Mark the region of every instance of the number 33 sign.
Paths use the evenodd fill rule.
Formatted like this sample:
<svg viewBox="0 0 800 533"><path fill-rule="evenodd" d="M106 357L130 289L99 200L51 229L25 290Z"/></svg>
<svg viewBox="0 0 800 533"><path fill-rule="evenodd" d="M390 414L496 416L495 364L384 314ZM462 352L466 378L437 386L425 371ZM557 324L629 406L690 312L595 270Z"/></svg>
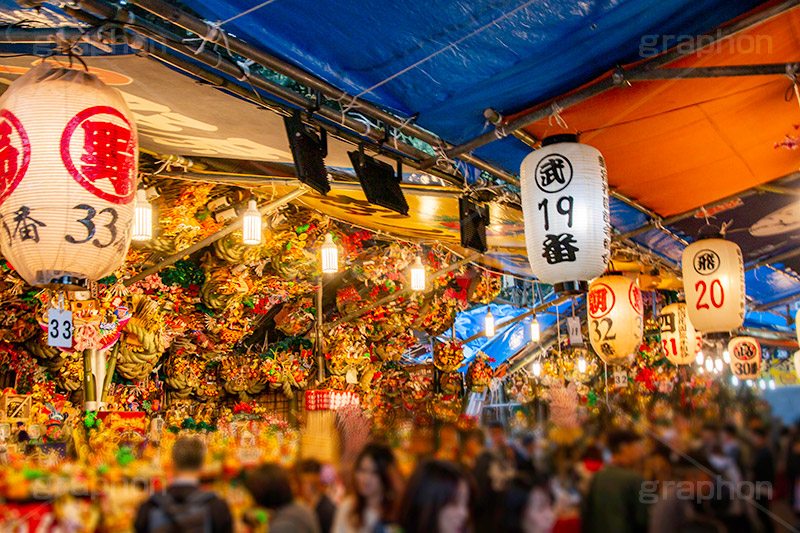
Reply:
<svg viewBox="0 0 800 533"><path fill-rule="evenodd" d="M72 312L67 310L50 309L48 313L48 345L53 347L72 348L73 324Z"/></svg>

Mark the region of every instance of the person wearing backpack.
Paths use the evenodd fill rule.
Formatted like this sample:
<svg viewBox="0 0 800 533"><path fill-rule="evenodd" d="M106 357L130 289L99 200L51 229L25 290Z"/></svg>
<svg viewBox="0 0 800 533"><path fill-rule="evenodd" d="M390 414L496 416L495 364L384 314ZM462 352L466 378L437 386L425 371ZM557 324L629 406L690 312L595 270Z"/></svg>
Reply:
<svg viewBox="0 0 800 533"><path fill-rule="evenodd" d="M173 481L166 490L152 495L139 509L134 524L135 533L233 533L233 520L227 503L214 493L203 490L200 486L200 474L206 451L204 443L198 437L182 436L176 440L172 450L172 456L175 474Z"/></svg>

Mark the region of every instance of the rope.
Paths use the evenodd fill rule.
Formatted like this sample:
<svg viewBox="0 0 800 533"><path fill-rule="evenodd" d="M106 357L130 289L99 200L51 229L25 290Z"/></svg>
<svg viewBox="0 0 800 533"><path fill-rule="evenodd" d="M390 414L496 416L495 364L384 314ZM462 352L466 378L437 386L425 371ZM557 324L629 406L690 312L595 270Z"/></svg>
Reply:
<svg viewBox="0 0 800 533"><path fill-rule="evenodd" d="M356 98L360 97L366 94L409 71L414 69L440 54L453 48L462 42L482 32L486 29L509 17L533 4L536 0L528 0L527 2L493 20L487 24L479 28L463 37L427 56L359 93Z"/></svg>
<svg viewBox="0 0 800 533"><path fill-rule="evenodd" d="M790 79L795 96L795 97L800 107L800 90L798 87L797 76L797 72L798 64L786 64L786 76Z"/></svg>
<svg viewBox="0 0 800 533"><path fill-rule="evenodd" d="M241 13L223 21L217 23L217 26L221 26L230 22L238 18L248 14L274 2L276 0L266 0L260 4L253 7Z"/></svg>
<svg viewBox="0 0 800 533"><path fill-rule="evenodd" d="M568 129L568 126L565 120L561 117L560 113L564 110L557 103L553 103L551 107L552 112L548 119L549 125L553 126L553 122L555 119L556 124L563 129Z"/></svg>

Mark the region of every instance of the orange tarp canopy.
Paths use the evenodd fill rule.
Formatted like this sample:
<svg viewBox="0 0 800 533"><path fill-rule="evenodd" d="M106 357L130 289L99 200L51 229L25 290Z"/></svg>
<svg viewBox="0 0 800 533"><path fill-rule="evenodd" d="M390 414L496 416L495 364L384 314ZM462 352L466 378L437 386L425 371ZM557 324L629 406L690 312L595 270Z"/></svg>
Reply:
<svg viewBox="0 0 800 533"><path fill-rule="evenodd" d="M610 186L664 216L683 212L791 173L800 169L800 151L774 147L789 135L800 137L800 105L788 77L782 75L703 79L683 79L636 82L609 90L561 112L568 131L581 133L581 142L597 147L603 154L608 165ZM795 9L669 64L666 68L679 68L800 62L800 9ZM566 131L554 120L544 119L525 129L538 138ZM673 38L670 43L688 47L689 36Z"/></svg>

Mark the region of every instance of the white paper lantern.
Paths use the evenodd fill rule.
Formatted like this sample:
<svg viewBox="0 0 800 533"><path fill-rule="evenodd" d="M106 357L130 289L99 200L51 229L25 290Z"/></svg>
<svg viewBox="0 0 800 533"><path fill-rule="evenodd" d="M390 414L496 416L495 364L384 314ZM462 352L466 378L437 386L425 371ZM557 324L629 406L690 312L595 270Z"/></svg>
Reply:
<svg viewBox="0 0 800 533"><path fill-rule="evenodd" d="M728 350L730 354L731 360L730 366L732 373L740 379L755 379L760 373L761 359L762 357L760 344L753 337L735 337L728 342Z"/></svg>
<svg viewBox="0 0 800 533"><path fill-rule="evenodd" d="M798 344L800 344L800 311L799 309L796 313L795 321L796 335Z"/></svg>
<svg viewBox="0 0 800 533"><path fill-rule="evenodd" d="M671 304L663 308L658 318L661 335L662 348L665 355L670 362L675 365L688 365L694 363L697 356L698 349L697 335L694 327L689 319L685 302Z"/></svg>
<svg viewBox="0 0 800 533"><path fill-rule="evenodd" d="M595 280L590 286L587 298L587 307L590 343L602 360L611 365L626 365L632 361L643 338L643 307L641 293L637 285L627 277L616 275L609 275Z"/></svg>
<svg viewBox="0 0 800 533"><path fill-rule="evenodd" d="M743 257L739 246L732 242L717 238L698 240L685 248L682 258L682 270L685 296L690 319L699 332L717 332L730 331L738 328L743 324L745 312L745 287Z"/></svg>
<svg viewBox="0 0 800 533"><path fill-rule="evenodd" d="M582 292L588 280L598 277L605 271L609 260L610 224L607 174L604 159L598 150L590 146L578 143L576 135L557 135L543 139L542 147L527 156L521 166L521 191L528 259L534 274L539 280L555 286L557 291Z"/></svg>
<svg viewBox="0 0 800 533"><path fill-rule="evenodd" d="M80 281L100 279L112 273L123 261L131 239L138 154L137 134L133 118L119 92L106 86L95 76L84 71L50 67L45 64L33 69L12 84L0 100L0 250L24 279L33 286L73 286Z"/></svg>

